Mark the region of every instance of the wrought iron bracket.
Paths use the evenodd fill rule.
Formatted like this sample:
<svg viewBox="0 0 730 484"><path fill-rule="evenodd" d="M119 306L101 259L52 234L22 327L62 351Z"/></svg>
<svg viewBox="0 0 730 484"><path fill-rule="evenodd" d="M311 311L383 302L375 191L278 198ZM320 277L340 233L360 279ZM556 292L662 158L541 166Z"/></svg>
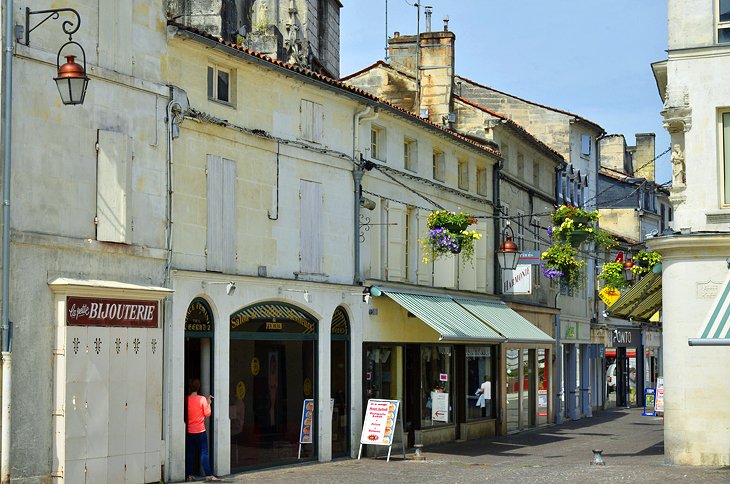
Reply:
<svg viewBox="0 0 730 484"><path fill-rule="evenodd" d="M55 20L60 18L60 13L65 12L73 14L76 18L75 20L64 20L62 24L62 29L68 36L70 41L72 41L72 35L78 31L81 23L81 19L79 14L75 9L69 8L63 8L33 11L26 7L25 24L26 28L25 39L25 45L28 46L29 44L30 33L51 18ZM46 17L34 26L30 28L30 17L33 15L46 15Z"/></svg>

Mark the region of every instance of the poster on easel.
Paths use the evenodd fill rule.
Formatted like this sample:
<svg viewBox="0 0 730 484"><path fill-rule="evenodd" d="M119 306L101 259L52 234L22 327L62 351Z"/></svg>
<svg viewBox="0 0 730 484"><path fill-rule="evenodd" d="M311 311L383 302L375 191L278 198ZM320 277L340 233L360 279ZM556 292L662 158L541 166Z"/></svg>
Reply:
<svg viewBox="0 0 730 484"><path fill-rule="evenodd" d="M655 401L655 411L657 414L664 413L664 382L663 377L658 377L657 380L656 396Z"/></svg>
<svg viewBox="0 0 730 484"><path fill-rule="evenodd" d="M388 453L387 460L389 461L397 423L400 422L401 440L404 440L402 420L398 418L398 413L400 402L396 400L369 399L367 404L360 442L360 449L358 453L358 460L360 458L363 445L369 445L388 446ZM403 441L403 453L405 459L405 444Z"/></svg>
<svg viewBox="0 0 730 484"><path fill-rule="evenodd" d="M312 428L314 420L314 399L304 399L303 402L302 413L300 429L298 460L301 458L301 454L302 444L313 444L312 436L313 432ZM334 399L330 399L330 411L332 412L334 405Z"/></svg>

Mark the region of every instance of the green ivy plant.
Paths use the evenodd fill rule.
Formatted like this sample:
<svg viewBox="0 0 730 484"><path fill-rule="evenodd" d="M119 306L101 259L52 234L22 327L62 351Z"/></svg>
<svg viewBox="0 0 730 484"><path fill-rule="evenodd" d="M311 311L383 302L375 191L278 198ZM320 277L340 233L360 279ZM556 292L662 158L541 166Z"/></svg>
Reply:
<svg viewBox="0 0 730 484"><path fill-rule="evenodd" d="M559 279L561 283L571 287L579 287L582 280L583 266L585 265L585 261L577 259L578 250L569 243L556 243L541 254L543 274L547 277L553 279Z"/></svg>
<svg viewBox="0 0 730 484"><path fill-rule="evenodd" d="M602 271L597 278L603 281L603 287L606 287L618 290L622 289L628 286L628 282L625 280L623 272L624 268L624 263L620 261L615 262L607 262L603 264Z"/></svg>

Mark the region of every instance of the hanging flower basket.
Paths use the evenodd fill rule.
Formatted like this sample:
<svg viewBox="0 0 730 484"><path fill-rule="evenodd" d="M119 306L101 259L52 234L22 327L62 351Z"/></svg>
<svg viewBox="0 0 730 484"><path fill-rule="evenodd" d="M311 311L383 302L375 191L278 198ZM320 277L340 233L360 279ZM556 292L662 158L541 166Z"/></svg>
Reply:
<svg viewBox="0 0 730 484"><path fill-rule="evenodd" d="M567 235L567 239L571 246L576 248L580 246L584 242L588 239L591 234L588 230L582 229L574 230Z"/></svg>
<svg viewBox="0 0 730 484"><path fill-rule="evenodd" d="M424 262L428 263L441 257L461 254L463 263L472 260L474 252L474 241L480 239L481 235L474 230L467 230L469 226L478 223L477 219L471 214L463 212L452 212L444 210L440 210L430 213L427 222L429 230L427 237L420 240L424 251Z"/></svg>
<svg viewBox="0 0 730 484"><path fill-rule="evenodd" d="M615 262L607 262L603 264L602 271L598 276L598 279L603 281L603 287L607 287L613 289L620 290L628 286L628 283L624 277L624 263L620 261Z"/></svg>
<svg viewBox="0 0 730 484"><path fill-rule="evenodd" d="M598 211L586 211L580 208L567 205L562 205L551 214L552 226L548 227L548 235L553 244L549 249L542 254L543 266L543 274L547 277L552 279L559 278L562 284L572 287L579 286L582 278L582 268L585 264L585 261L577 259L579 247L588 241L594 242L597 250L604 249L609 249L618 243L611 235L597 227L599 215Z"/></svg>
<svg viewBox="0 0 730 484"><path fill-rule="evenodd" d="M632 272L638 277L642 277L650 272L659 264L661 264L662 258L660 254L654 251L640 251L634 256L633 261Z"/></svg>

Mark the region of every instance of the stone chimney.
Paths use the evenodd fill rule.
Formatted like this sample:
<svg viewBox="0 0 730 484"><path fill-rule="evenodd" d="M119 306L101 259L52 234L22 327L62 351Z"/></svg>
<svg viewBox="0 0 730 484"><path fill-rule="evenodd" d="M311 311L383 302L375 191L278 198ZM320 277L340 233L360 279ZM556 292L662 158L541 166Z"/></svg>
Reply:
<svg viewBox="0 0 730 484"><path fill-rule="evenodd" d="M655 181L655 133L636 133L636 146L633 158L633 175L636 177L645 178L650 181Z"/></svg>
<svg viewBox="0 0 730 484"><path fill-rule="evenodd" d="M626 158L627 148L624 135L617 134L607 136L599 140L600 146L600 167L607 168L622 173L626 173Z"/></svg>
<svg viewBox="0 0 730 484"><path fill-rule="evenodd" d="M450 113L453 113L452 94L455 64L455 36L453 32L447 31L421 33L420 52L420 111L428 110L430 120L435 123L450 126Z"/></svg>

